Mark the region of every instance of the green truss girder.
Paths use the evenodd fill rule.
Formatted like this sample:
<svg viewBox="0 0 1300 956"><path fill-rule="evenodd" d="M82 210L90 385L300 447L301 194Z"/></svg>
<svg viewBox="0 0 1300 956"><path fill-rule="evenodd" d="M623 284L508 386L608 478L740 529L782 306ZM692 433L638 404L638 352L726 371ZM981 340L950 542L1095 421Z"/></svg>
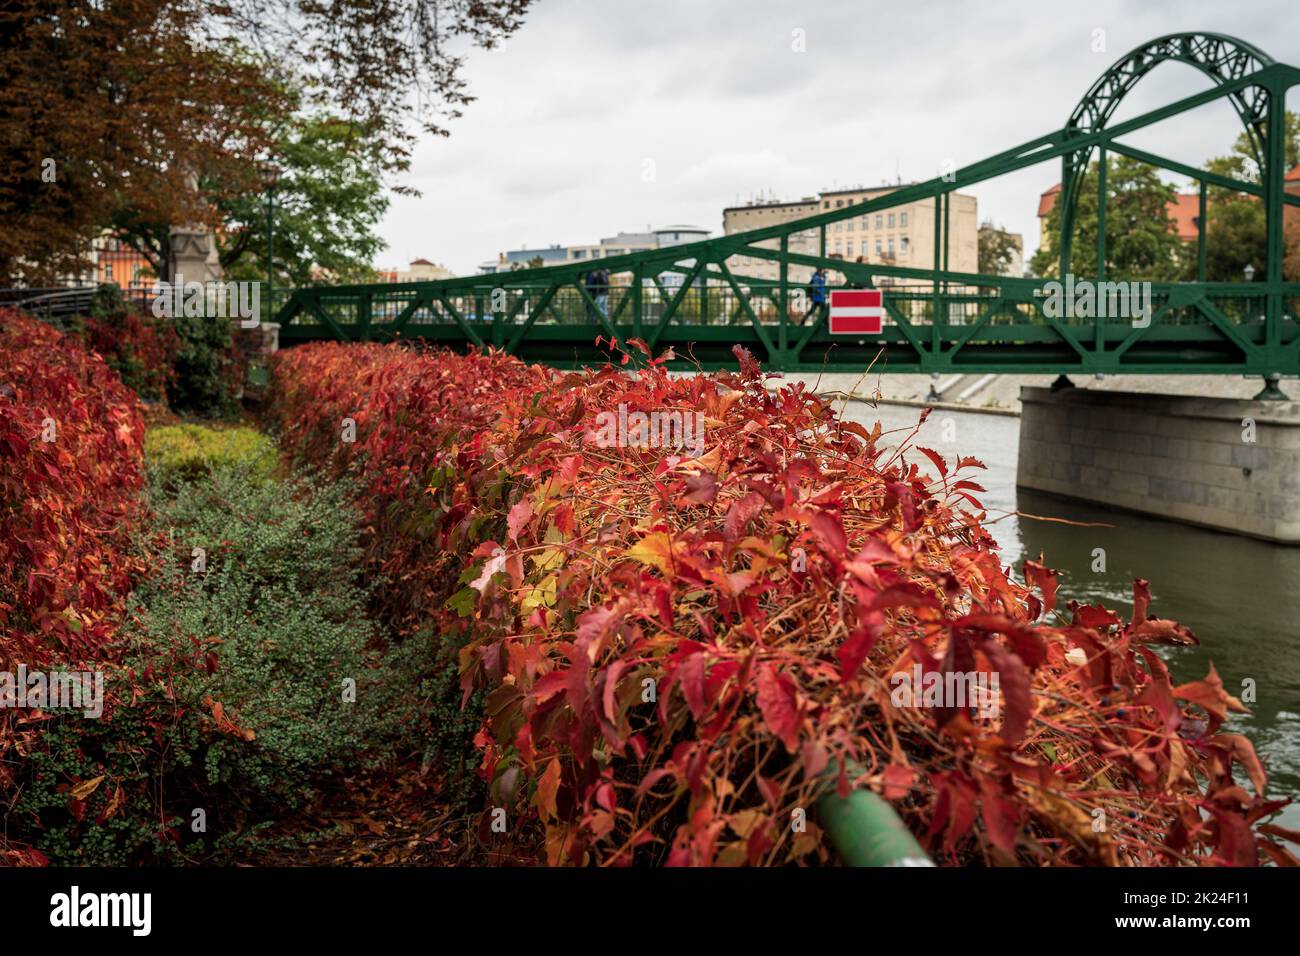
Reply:
<svg viewBox="0 0 1300 956"><path fill-rule="evenodd" d="M504 349L525 359L571 368L606 361L611 344L640 338L656 353L672 347L677 367L734 367L733 345L744 345L774 370L803 371L867 366L895 372L968 372L1300 375L1300 283L1286 283L1282 277L1283 207L1300 201L1284 189L1284 143L1269 131L1283 127L1286 91L1300 82L1300 69L1278 63L1242 40L1197 32L1158 38L1125 55L1094 84L1063 128L932 180L900 187L884 196L781 224L663 249L594 260L629 283L611 287L607 314L598 310L582 281L592 261L427 282L313 287L295 290L275 316L283 345L318 339L371 340L421 339L453 347ZM1194 179L1202 185L1233 189L1260 199L1267 216L1268 254L1258 282L1152 283L1153 320L1145 327L1123 319L1050 317L1043 307L1044 280L965 273L948 269L947 196L959 189L1053 159L1062 161L1062 263L1067 260L1079 187L1093 151L1119 153ZM1122 137L1219 99L1228 99L1242 120L1262 171L1259 184L1213 174L1125 144ZM935 204L935 269L849 262L825 254L827 226L925 199ZM889 322L878 336L831 337L820 314L807 325L798 324L800 288L790 275L791 266L828 268L840 284L883 289ZM1109 122L1119 102L1149 70L1168 60L1191 64L1213 80L1213 87L1121 123ZM733 256L777 262L778 280L741 274ZM789 250L792 236L813 232L818 255ZM1203 276L1204 234L1197 246ZM1103 226L1098 261L1105 267Z"/></svg>

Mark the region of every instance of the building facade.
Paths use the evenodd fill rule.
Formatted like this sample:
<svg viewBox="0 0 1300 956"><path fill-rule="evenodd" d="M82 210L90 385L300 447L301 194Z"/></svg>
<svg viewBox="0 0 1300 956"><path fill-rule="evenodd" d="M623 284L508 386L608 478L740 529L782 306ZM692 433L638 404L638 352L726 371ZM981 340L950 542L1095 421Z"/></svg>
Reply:
<svg viewBox="0 0 1300 956"><path fill-rule="evenodd" d="M453 278L454 274L447 268L423 258L418 258L411 261L407 269L403 270L394 268L377 270L381 282L394 283L435 280Z"/></svg>
<svg viewBox="0 0 1300 956"><path fill-rule="evenodd" d="M478 267L479 274L493 274L537 265L549 266L597 261L605 258L655 250L709 238L709 230L689 225L671 225L658 229L648 229L644 232L619 232L615 236L603 238L598 243L563 246L557 244L537 249L521 249L500 253L497 260L485 262Z"/></svg>
<svg viewBox="0 0 1300 956"><path fill-rule="evenodd" d="M106 232L93 242L94 280L97 284L115 284L124 289L150 287L154 284L154 270L146 257L110 233Z"/></svg>
<svg viewBox="0 0 1300 956"><path fill-rule="evenodd" d="M934 269L935 213L934 198L926 198L885 210L837 221L826 226L826 255L853 261L921 269ZM757 202L723 210L723 232L728 235L788 222L816 214L835 211L877 199L901 188L897 185L829 191L794 202ZM950 195L948 269L975 272L978 258L978 214L976 197L954 192ZM728 260L729 269L748 277L779 280L779 263L761 257L737 255ZM806 255L819 255L820 229L810 229L790 236L788 251ZM809 266L790 269L791 282L805 283L812 271ZM779 240L764 240L757 245L764 248L778 249Z"/></svg>

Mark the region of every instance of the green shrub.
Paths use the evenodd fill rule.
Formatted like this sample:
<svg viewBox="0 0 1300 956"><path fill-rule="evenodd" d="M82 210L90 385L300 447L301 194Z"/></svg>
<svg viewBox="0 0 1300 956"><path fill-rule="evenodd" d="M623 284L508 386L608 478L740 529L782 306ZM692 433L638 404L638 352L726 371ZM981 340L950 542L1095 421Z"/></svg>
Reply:
<svg viewBox="0 0 1300 956"><path fill-rule="evenodd" d="M109 694L131 702L130 706L116 706L104 719L90 720L77 715L59 715L47 723L40 747L32 750L25 772L25 784L5 825L10 834L36 844L54 865L175 864L207 858L241 842L248 834L224 823L221 801L210 799L192 764L204 747L200 724L155 684L132 684L116 671L106 681ZM71 784L101 780L80 804L69 795ZM198 833L189 826L195 807L207 813L206 832Z"/></svg>
<svg viewBox="0 0 1300 956"><path fill-rule="evenodd" d="M232 339L229 323L223 319L177 316L174 321L179 343L175 361L176 378L168 387L170 403L176 409L214 417L230 414L235 405L230 386Z"/></svg>
<svg viewBox="0 0 1300 956"><path fill-rule="evenodd" d="M240 469L218 467L208 482L183 485L175 496L155 495L155 511L175 543L164 571L137 594L137 616L145 646L182 651L194 642L204 642L215 656L215 668L177 678L177 697L194 708L211 710L205 701L219 701L237 729L251 731L251 740L231 731L218 737L203 755L207 782L229 788L249 803L297 804L308 797L318 779L382 758L400 732L390 711L375 705L381 696L410 697L410 687L384 687L392 677L380 665L373 627L364 614L368 594L359 581L358 515L345 488L327 484L248 482Z"/></svg>
<svg viewBox="0 0 1300 956"><path fill-rule="evenodd" d="M215 429L193 424L182 424L150 428L145 437L146 460L152 481L167 488L207 476L214 469L239 470L244 478L263 483L270 478L277 461L275 446L265 435L251 428Z"/></svg>
<svg viewBox="0 0 1300 956"><path fill-rule="evenodd" d="M134 591L127 606L123 667L107 673L111 705L99 721L61 714L50 721L42 745L26 764L17 802L4 815L5 836L39 848L55 864L119 865L137 863L229 862L288 808L305 804L330 779L384 763L428 745L425 761L447 766L447 791L456 801L481 789L474 775L473 732L478 728L478 699L461 712L453 649L424 634L386 652L365 612L371 596L360 574L359 520L353 487L302 479L267 481L263 453L206 458L186 451L188 441L225 433L185 426L152 432L151 545L162 543L161 567ZM159 461L186 460L203 459L206 481L172 481ZM100 779L84 801L71 798L71 788ZM206 814L206 831L191 826L196 808ZM437 679L425 680L435 659L446 663ZM266 440L258 435L247 447L267 449Z"/></svg>

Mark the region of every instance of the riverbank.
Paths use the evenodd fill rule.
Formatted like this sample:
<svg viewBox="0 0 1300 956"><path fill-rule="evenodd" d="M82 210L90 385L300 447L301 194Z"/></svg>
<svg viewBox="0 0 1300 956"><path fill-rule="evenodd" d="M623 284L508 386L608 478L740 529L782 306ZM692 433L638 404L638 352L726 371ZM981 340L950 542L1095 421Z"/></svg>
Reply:
<svg viewBox="0 0 1300 956"><path fill-rule="evenodd" d="M988 375L979 373L942 375L826 372L822 373L788 373L772 382L802 382L820 394L847 395L865 400L911 407L929 407L997 414L1018 414L1020 409L1020 391L1023 386L1050 387L1056 378L1054 374L1031 375ZM1194 375L1120 375L1104 377L1076 376L1071 380L1077 388L1184 396L1250 399L1262 389L1264 383L1258 378ZM1300 397L1300 383L1284 381L1281 389L1293 397ZM931 385L938 397L931 396Z"/></svg>

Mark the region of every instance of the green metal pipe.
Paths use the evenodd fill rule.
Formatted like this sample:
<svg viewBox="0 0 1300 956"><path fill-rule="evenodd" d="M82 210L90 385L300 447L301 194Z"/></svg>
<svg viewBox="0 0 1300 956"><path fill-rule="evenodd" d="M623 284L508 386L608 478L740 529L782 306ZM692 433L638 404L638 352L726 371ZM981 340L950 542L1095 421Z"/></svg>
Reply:
<svg viewBox="0 0 1300 956"><path fill-rule="evenodd" d="M932 862L888 802L870 790L854 789L846 798L841 798L833 786L818 802L819 818L844 865L852 867L933 866Z"/></svg>

